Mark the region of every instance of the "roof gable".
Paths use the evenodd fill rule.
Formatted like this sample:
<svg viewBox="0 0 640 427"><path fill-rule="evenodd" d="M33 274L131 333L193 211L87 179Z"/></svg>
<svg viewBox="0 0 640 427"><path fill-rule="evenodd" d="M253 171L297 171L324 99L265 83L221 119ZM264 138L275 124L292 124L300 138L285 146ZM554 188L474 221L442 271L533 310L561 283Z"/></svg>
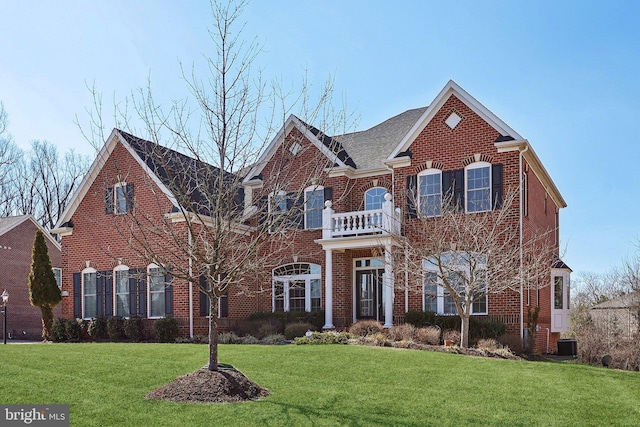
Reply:
<svg viewBox="0 0 640 427"><path fill-rule="evenodd" d="M468 93L452 80L449 81L436 97L432 103L426 108L422 115L409 130L389 156L386 161L391 161L401 153L405 152L413 142L429 123L444 105L450 97L455 96L469 108L502 135L502 138L520 140L524 139L519 134Z"/></svg>
<svg viewBox="0 0 640 427"><path fill-rule="evenodd" d="M26 221L31 221L36 228L40 230L49 241L54 244L56 248L60 249L60 245L51 235L51 234L40 225L31 214L18 216L0 218L0 236L6 235L14 229Z"/></svg>
<svg viewBox="0 0 640 427"><path fill-rule="evenodd" d="M250 181L261 173L278 149L285 141L286 136L295 128L299 130L310 142L332 162L339 167L348 167L357 168L355 163L338 140L327 135L318 129L305 123L294 115L292 114L288 118L283 126L246 176L244 182Z"/></svg>

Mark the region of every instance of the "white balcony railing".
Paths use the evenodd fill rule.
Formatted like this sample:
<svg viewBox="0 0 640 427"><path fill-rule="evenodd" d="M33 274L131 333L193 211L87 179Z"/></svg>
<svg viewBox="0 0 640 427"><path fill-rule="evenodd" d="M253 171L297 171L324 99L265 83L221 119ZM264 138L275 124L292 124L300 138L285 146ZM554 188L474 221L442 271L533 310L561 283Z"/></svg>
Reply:
<svg viewBox="0 0 640 427"><path fill-rule="evenodd" d="M340 213L335 213L332 207L332 201L325 202L325 208L323 211L323 239L377 235L399 235L400 231L400 223L401 217L399 208L394 209L393 203L391 200L391 195L387 193L381 209Z"/></svg>

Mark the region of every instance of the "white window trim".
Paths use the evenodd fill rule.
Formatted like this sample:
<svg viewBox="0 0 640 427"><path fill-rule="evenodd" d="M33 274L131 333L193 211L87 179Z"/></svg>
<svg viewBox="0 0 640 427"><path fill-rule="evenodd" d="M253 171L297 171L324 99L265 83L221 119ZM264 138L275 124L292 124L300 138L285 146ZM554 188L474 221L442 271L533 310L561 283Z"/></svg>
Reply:
<svg viewBox="0 0 640 427"><path fill-rule="evenodd" d="M54 275L57 279L58 275L57 276L56 272L59 272L60 281L58 282L57 280L57 284L60 290L61 288L62 290L62 269L57 267L52 267L53 273L54 271Z"/></svg>
<svg viewBox="0 0 640 427"><path fill-rule="evenodd" d="M319 209L313 209L318 210L322 213L323 206L324 200L324 186L309 186L304 191L304 229L318 229L322 228L322 215L321 218L320 223L318 227L309 227L307 219L307 213L312 211L309 209L307 209L308 196L307 195L308 193L312 193L316 191L322 191L322 203Z"/></svg>
<svg viewBox="0 0 640 427"><path fill-rule="evenodd" d="M275 283L279 282L283 283L283 299L284 297L283 312L290 312L289 289L289 283L295 281L305 281L305 311L310 313L312 309L311 298L311 280L322 280L322 272L318 273L303 274L299 275L277 276L274 275L275 270L291 264L284 264L273 269L272 274L272 312L275 312L275 303L276 299L275 290ZM319 266L318 264L310 263L306 263L292 263L295 264L307 264ZM320 306L322 306L322 290L321 288L320 302ZM322 282L320 282L320 286L322 287Z"/></svg>
<svg viewBox="0 0 640 427"><path fill-rule="evenodd" d="M456 315L459 313L444 313L444 299L446 290L442 282L439 271L436 265L433 264L426 260L423 260L423 272L425 273L429 271L436 273L437 279L437 314L442 315ZM468 267L461 264L459 269L452 265L451 272L456 272L467 277L468 277L470 273ZM486 311L482 312L473 312L473 302L471 309L471 315L487 315L489 307L488 294L487 292L484 293L485 301ZM425 294L426 290L425 281L425 274L422 275L422 309L424 312L426 308L425 299ZM486 264L479 264L478 270L486 270Z"/></svg>
<svg viewBox="0 0 640 427"><path fill-rule="evenodd" d="M281 190L279 191L269 193L268 198L268 212L272 218L272 226L276 223L275 218L280 215L286 215L287 211L286 205L287 201L287 192ZM274 208L273 202L273 198L278 196L284 196L285 205L285 209L276 211L272 208ZM269 228L269 233L275 233L274 227Z"/></svg>
<svg viewBox="0 0 640 427"><path fill-rule="evenodd" d="M376 210L367 208L367 194L373 190L377 190L380 189L384 190L383 195L382 193L382 198L381 207L383 202L384 204L384 195L390 191L384 187L380 186L375 186L365 191L364 196L364 210ZM376 208L378 209L382 208L380 207L381 208Z"/></svg>
<svg viewBox="0 0 640 427"><path fill-rule="evenodd" d="M115 184L113 188L113 211L114 215L123 215L127 213L127 206L129 202L127 200L127 186L126 182L120 182ZM124 211L120 211L120 205L118 199L118 188L122 188L124 199L125 207Z"/></svg>
<svg viewBox="0 0 640 427"><path fill-rule="evenodd" d="M89 274L94 273L96 274L96 300L97 298L97 269L90 267L81 270L81 290L82 312L82 318L86 320L91 319L91 317L87 317L85 314L85 274Z"/></svg>
<svg viewBox="0 0 640 427"><path fill-rule="evenodd" d="M147 284L146 288L147 294L147 319L158 319L166 317L166 312L161 316L151 316L151 306L152 302L151 293L151 276L150 269L159 269L162 271L164 268L153 263L147 266ZM163 274L163 283L164 281L164 272ZM164 294L164 287L162 291ZM162 311L164 312L164 306ZM166 288L166 282L165 285ZM155 291L158 292L160 291Z"/></svg>
<svg viewBox="0 0 640 427"><path fill-rule="evenodd" d="M434 168L430 168L420 172L417 176L417 193L418 199L415 204L420 215L427 217L438 217L442 215L442 170ZM421 187L420 182L420 178L428 176L431 175L440 175L440 191L438 195L440 196L440 213L437 215L428 215L427 212L422 212L421 207L421 199L423 195L420 194L420 189ZM427 196L436 195L436 193L432 194L427 194L423 196Z"/></svg>
<svg viewBox="0 0 640 427"><path fill-rule="evenodd" d="M472 163L466 166L464 170L464 187L465 213L478 213L492 211L492 164L488 162L481 161ZM483 210L473 211L469 211L468 182L468 171L476 169L486 168L489 167L489 184L488 188L489 194L489 199L488 203L489 209ZM475 192L479 189L474 189Z"/></svg>
<svg viewBox="0 0 640 427"><path fill-rule="evenodd" d="M118 295L117 290L116 271L128 271L129 267L125 265L117 265L113 270L113 284L112 282L113 290L113 302L112 300L113 307L112 312L114 316L118 316L117 309L117 297ZM127 288L126 297L129 298L128 279L127 280ZM129 307L129 316L122 316L129 319L131 311L131 307Z"/></svg>

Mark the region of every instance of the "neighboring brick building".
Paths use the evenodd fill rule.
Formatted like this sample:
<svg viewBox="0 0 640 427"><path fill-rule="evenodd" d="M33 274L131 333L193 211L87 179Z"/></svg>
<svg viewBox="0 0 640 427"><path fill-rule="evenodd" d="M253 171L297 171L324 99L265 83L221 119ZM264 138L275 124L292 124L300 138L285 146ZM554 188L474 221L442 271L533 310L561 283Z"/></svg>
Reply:
<svg viewBox="0 0 640 427"><path fill-rule="evenodd" d="M451 80L428 107L409 110L365 131L330 137L292 115L244 180L245 209L268 202L275 209L287 210L296 205L304 210L287 233L292 245L289 255L273 262L271 292L256 293L252 298L231 295L222 315L237 319L255 311L325 309L325 328L343 328L360 319L376 319L389 326L402 322L405 311L431 309L447 314L451 310L442 294L430 301L420 292L411 292L407 277L395 270L391 254L394 234L411 230L412 214L417 213L408 196L411 187L429 204L451 190L469 213L491 210L506 188L519 189L514 220L521 224L521 237L526 240L535 229L557 229L553 236L554 253L558 253L559 210L567 205L528 142ZM152 318L171 314L179 320L186 334L203 333L206 323L197 293L188 284L154 276L156 266L142 265L113 224L114 210L128 211L130 199L150 217L167 215L177 203L161 173L145 158L146 141L114 129L55 231L63 238L63 289L70 291L63 301L65 317L90 317L97 314L137 313ZM473 314L505 322L511 333L520 333L525 326L527 305L540 305L538 348L549 338L552 349L561 332L568 330L569 268L560 262L549 269L549 287L530 293L525 288L487 297ZM284 163L289 170L304 171L326 166L317 183L310 185L303 179L292 178L281 192L269 192L269 184ZM152 296L148 289L155 282L165 285ZM304 190L303 200L292 200L288 195Z"/></svg>
<svg viewBox="0 0 640 427"><path fill-rule="evenodd" d="M9 337L15 339L28 339L37 340L42 339L42 326L40 309L31 305L29 301L29 294L28 279L30 271L32 258L32 250L36 231L41 230L45 235L50 259L58 280L61 278L61 258L60 245L36 221L31 214L11 217L0 218L0 263L3 267L3 273L0 277L0 292L5 289L9 292L7 327ZM60 316L61 312L60 303L54 310L54 316Z"/></svg>

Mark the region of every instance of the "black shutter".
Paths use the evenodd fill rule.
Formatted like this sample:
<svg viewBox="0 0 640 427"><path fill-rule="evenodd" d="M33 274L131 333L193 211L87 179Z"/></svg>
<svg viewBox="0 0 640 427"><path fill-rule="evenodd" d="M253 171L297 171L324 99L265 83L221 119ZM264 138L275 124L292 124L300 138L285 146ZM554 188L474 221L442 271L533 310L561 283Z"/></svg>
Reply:
<svg viewBox="0 0 640 427"><path fill-rule="evenodd" d="M147 311L146 307L147 295L146 289L147 285L147 281L146 270L142 269L137 269L136 279L138 298L138 306L137 310L138 314L143 317L147 317Z"/></svg>
<svg viewBox="0 0 640 427"><path fill-rule="evenodd" d="M114 196L113 191L113 187L109 187L105 189L105 213L108 214L112 214L113 212Z"/></svg>
<svg viewBox="0 0 640 427"><path fill-rule="evenodd" d="M417 200L417 175L411 175L407 177L407 195L406 193L407 201L407 218L417 218L416 202Z"/></svg>
<svg viewBox="0 0 640 427"><path fill-rule="evenodd" d="M96 304L97 308L96 311L96 315L99 316L104 315L104 279L103 272L97 272L96 277Z"/></svg>
<svg viewBox="0 0 640 427"><path fill-rule="evenodd" d="M223 295L220 299L219 309L220 313L220 317L225 318L229 316L228 297L228 295Z"/></svg>
<svg viewBox="0 0 640 427"><path fill-rule="evenodd" d="M201 317L205 317L209 315L209 299L207 295L201 291L199 293L200 298L199 299L199 311ZM199 277L199 282L202 287L209 289L208 284L204 275Z"/></svg>
<svg viewBox="0 0 640 427"><path fill-rule="evenodd" d="M304 228L304 216L305 208L304 210L305 195L303 191L302 194L298 195L294 192L287 194L287 211L286 215L288 215L290 219L290 224L294 227L300 229Z"/></svg>
<svg viewBox="0 0 640 427"><path fill-rule="evenodd" d="M503 164L496 164L492 166L492 203L493 209L500 209L503 204L503 194L502 190L503 184Z"/></svg>
<svg viewBox="0 0 640 427"><path fill-rule="evenodd" d="M82 318L82 306L81 273L73 273L73 308L74 318Z"/></svg>
<svg viewBox="0 0 640 427"><path fill-rule="evenodd" d="M465 212L465 193L464 195L465 184L464 180L465 176L464 169L461 169L453 171L454 177L454 206L459 210Z"/></svg>
<svg viewBox="0 0 640 427"><path fill-rule="evenodd" d="M325 187L324 190L324 200L325 202L329 200L330 202L332 199L332 187ZM324 209L324 206L323 207Z"/></svg>
<svg viewBox="0 0 640 427"><path fill-rule="evenodd" d="M170 269L169 268L164 277L165 285L165 316L169 317L173 316L173 292L172 277L170 273Z"/></svg>
<svg viewBox="0 0 640 427"><path fill-rule="evenodd" d="M129 288L129 316L137 316L137 303L136 299L137 291L136 287L137 283L137 269L129 269L129 276L128 280Z"/></svg>
<svg viewBox="0 0 640 427"><path fill-rule="evenodd" d="M442 198L443 206L446 201L450 204L454 203L453 202L453 195L452 191L453 183L453 171L442 171Z"/></svg>
<svg viewBox="0 0 640 427"><path fill-rule="evenodd" d="M107 271L102 272L103 280L104 300L103 298L104 310L104 316L113 316L113 275L112 271L107 270Z"/></svg>
<svg viewBox="0 0 640 427"><path fill-rule="evenodd" d="M126 211L129 212L133 210L134 190L134 185L132 184L127 184L125 188L126 198Z"/></svg>

